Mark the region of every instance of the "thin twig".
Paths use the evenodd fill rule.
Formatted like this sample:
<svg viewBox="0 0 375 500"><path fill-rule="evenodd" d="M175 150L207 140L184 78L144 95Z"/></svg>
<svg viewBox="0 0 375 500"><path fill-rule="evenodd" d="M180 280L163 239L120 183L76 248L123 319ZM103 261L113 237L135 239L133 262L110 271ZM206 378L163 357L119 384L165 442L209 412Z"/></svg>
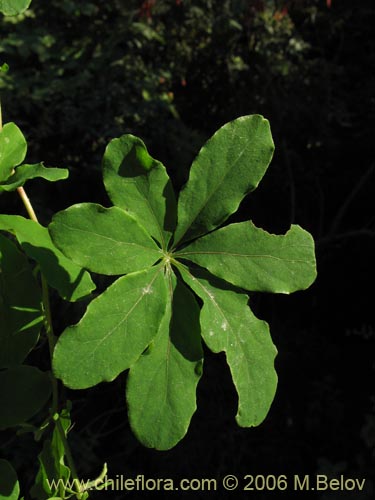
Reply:
<svg viewBox="0 0 375 500"><path fill-rule="evenodd" d="M335 234L344 216L350 205L354 199L358 194L373 172L375 167L375 164L372 164L366 172L362 176L349 194L346 198L344 202L339 209L335 217L334 218L329 231L328 232L328 236L331 236Z"/></svg>
<svg viewBox="0 0 375 500"><path fill-rule="evenodd" d="M365 229L360 229L356 230L350 231L347 232L329 235L326 236L317 240L316 241L316 247L329 244L338 241L362 236L369 237L375 237L375 230Z"/></svg>
<svg viewBox="0 0 375 500"><path fill-rule="evenodd" d="M281 144L285 161L286 166L289 180L290 198L290 224L293 224L295 220L296 195L295 185L293 172L289 154L287 146L284 139Z"/></svg>

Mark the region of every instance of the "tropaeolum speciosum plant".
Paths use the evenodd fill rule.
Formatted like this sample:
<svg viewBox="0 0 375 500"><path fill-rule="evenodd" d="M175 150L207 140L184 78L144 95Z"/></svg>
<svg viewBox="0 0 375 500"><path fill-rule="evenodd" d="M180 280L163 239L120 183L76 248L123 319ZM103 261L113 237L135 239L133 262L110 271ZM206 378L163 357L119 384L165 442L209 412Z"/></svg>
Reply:
<svg viewBox="0 0 375 500"><path fill-rule="evenodd" d="M30 495L37 500L72 498L86 499L89 493L80 486L67 438L70 426L69 405L60 395L58 380L71 389L85 389L102 382L110 382L128 369L126 396L130 424L136 436L144 445L162 450L170 449L185 435L196 406L196 388L202 374L203 360L202 340L214 353L225 352L239 400L236 418L239 426L257 426L266 416L275 394L277 377L274 367L275 350L267 324L252 313L246 291L288 293L307 288L317 276L312 235L295 225L284 235L272 235L248 222L225 224L230 215L235 213L244 197L257 187L272 158L274 147L268 121L258 115L239 118L221 127L205 144L192 164L190 176L177 201L165 167L150 156L143 142L130 134L110 141L102 160L104 184L113 206L108 208L92 203L77 204L55 214L48 228L40 224L23 187L28 179L39 177L52 181L67 178L68 170L23 164L27 147L21 131L11 122L0 131L0 191L18 191L30 218L14 215L0 215L0 315L0 430L14 427L32 431L37 439L44 438L39 460L40 468ZM48 296L51 287L65 300L74 301L89 297L95 287L90 272L117 277L103 293L90 301L82 320L55 336ZM41 332L45 332L52 362L52 373L26 364L28 354L37 344ZM0 460L0 479L14 486L6 498L17 499L19 488L14 471L8 461ZM74 480L73 491L61 483L52 488L51 479ZM34 419L48 403L50 411L41 424Z"/></svg>
<svg viewBox="0 0 375 500"><path fill-rule="evenodd" d="M42 450L38 458L40 466L31 494L32 498L40 500L69 498L73 495L82 500L87 498L87 492L79 491L79 483L73 492L62 483L55 488L50 486L48 480L78 480L66 438L70 423L69 411L59 396L57 379L50 373L24 362L32 349L37 346L42 330L46 334L51 358L56 340L53 331L48 289L53 286L65 300L75 301L89 295L95 286L87 272L64 256L54 245L46 228L39 224L32 206L23 186L29 179L42 178L52 181L68 178L68 169L45 168L42 164L23 164L27 150L27 143L20 129L12 122L2 127L0 107L0 192L17 191L25 205L30 219L14 215L0 215L0 230L5 231L0 236L0 431L13 428L19 432L32 432L37 441L44 437ZM20 488L15 470L7 460L0 459L0 499L15 500L19 498ZM33 420L48 403L49 411L41 423ZM18 245L8 237L9 233L15 235ZM37 263L34 267L29 259Z"/></svg>
<svg viewBox="0 0 375 500"><path fill-rule="evenodd" d="M274 397L277 381L274 363L276 352L266 323L256 318L249 307L245 290L288 294L308 287L316 277L313 239L309 233L295 224L285 235L272 235L248 222L223 225L229 216L235 212L243 198L257 187L272 158L274 147L268 121L258 115L239 118L221 127L205 144L193 162L188 181L176 201L171 182L163 165L151 157L142 141L129 134L109 142L102 163L105 188L114 206L108 208L92 203L77 204L56 214L48 228L52 241L66 257L84 269L97 273L120 277L89 305L80 322L67 328L58 339L53 356L54 373L69 388L82 389L113 380L121 373L129 369L126 394L130 424L137 438L146 446L163 450L171 448L185 435L196 406L196 388L202 373L203 358L202 341L215 353L224 351L239 398L237 423L245 427L258 425L265 418Z"/></svg>

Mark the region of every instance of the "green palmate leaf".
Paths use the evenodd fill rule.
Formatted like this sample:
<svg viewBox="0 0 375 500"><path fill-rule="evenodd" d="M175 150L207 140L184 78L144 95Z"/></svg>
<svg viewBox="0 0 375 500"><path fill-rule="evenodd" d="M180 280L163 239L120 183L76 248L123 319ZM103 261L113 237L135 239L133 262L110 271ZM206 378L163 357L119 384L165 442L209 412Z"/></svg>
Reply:
<svg viewBox="0 0 375 500"><path fill-rule="evenodd" d="M57 290L62 298L72 301L78 300L88 295L95 287L88 273L79 266L64 256L61 251L56 248L51 239L47 229L34 221L19 216L7 215L0 215L0 230L5 230L15 235L18 241L27 255L35 260L40 266L41 270L49 285Z"/></svg>
<svg viewBox="0 0 375 500"><path fill-rule="evenodd" d="M288 293L308 287L316 276L313 238L298 226L294 226L284 235L271 235L248 222L217 229L238 207L244 196L255 188L264 174L273 153L273 144L268 122L259 116L241 118L222 127L207 143L194 162L189 180L180 197L178 209L179 220L174 239L176 249L168 249L175 224L175 201L172 188L164 167L149 155L142 141L129 135L113 140L106 150L103 161L104 181L108 194L116 206L108 209L94 204L76 205L56 215L49 229L55 244L66 255L81 266L103 274L127 274L118 279L101 295L91 302L79 324L66 329L57 341L53 358L53 370L66 386L75 389L84 389L104 381L113 381L123 370L130 369L127 386L127 398L131 427L143 444L159 449L170 449L184 436L196 407L196 388L202 370L202 350L199 336L200 328L206 344L213 352L225 352L239 398L237 420L240 426L258 425L266 416L275 393L277 380L274 364L276 352L266 323L256 318L248 305L248 296L240 293L239 287L249 290ZM206 268L216 277L196 267L191 271L180 262L187 260ZM176 266L190 289L172 273L171 266ZM190 288L203 304L198 324L199 308Z"/></svg>
<svg viewBox="0 0 375 500"><path fill-rule="evenodd" d="M17 475L15 471L9 462L3 459L0 459L0 500L18 500L20 491Z"/></svg>
<svg viewBox="0 0 375 500"><path fill-rule="evenodd" d="M248 290L279 293L288 293L307 288L314 280L316 276L316 267L314 251L314 241L310 234L297 225L293 225L285 235L274 235L258 228L250 221L230 225L213 232L197 240L179 252L176 252L175 256L193 261L197 264L204 267L217 276L237 286Z"/></svg>
<svg viewBox="0 0 375 500"><path fill-rule="evenodd" d="M125 135L117 139L112 140L107 147L103 159L103 176L106 189L113 204L131 212L153 237L161 244L165 250L175 226L176 212L176 204L173 189L165 168L160 162L153 159L149 154L143 142L139 139L131 135Z"/></svg>
<svg viewBox="0 0 375 500"><path fill-rule="evenodd" d="M27 143L21 131L13 122L6 124L0 132L0 182L7 180L12 174L14 167L22 163L26 155L27 149Z"/></svg>
<svg viewBox="0 0 375 500"><path fill-rule="evenodd" d="M118 207L105 208L96 204L87 203L75 205L56 214L48 228L54 242L67 256L80 265L94 272L111 275L123 274L143 269L152 265L161 258L162 254L154 241L133 217Z"/></svg>
<svg viewBox="0 0 375 500"><path fill-rule="evenodd" d="M0 234L0 316L1 320L0 333L0 368L8 367L23 362L29 352L36 344L43 321L41 292L26 258L9 239Z"/></svg>
<svg viewBox="0 0 375 500"><path fill-rule="evenodd" d="M16 168L15 173L8 178L7 181L0 184L0 191L12 191L25 184L28 179L41 178L53 182L68 178L69 172L67 169L53 168L47 168L42 165L42 163L32 164L34 165L25 164Z"/></svg>
<svg viewBox="0 0 375 500"><path fill-rule="evenodd" d="M174 239L175 245L182 240L188 240L211 231L224 222L231 214L235 212L244 196L256 188L263 176L272 158L274 146L268 121L258 114L239 118L226 124L217 131L202 148L192 165L188 182L181 192L178 204L178 223Z"/></svg>
<svg viewBox="0 0 375 500"><path fill-rule="evenodd" d="M23 365L0 371L0 429L2 429L22 424L35 415L44 405L49 399L51 392L51 388L49 376L45 373L34 367Z"/></svg>
<svg viewBox="0 0 375 500"><path fill-rule="evenodd" d="M213 278L209 280L200 272L198 280L187 269L180 267L183 278L186 282L203 301L203 307L201 313L201 320L202 335L208 347L215 353L224 351L231 370L232 378L237 390L239 398L238 411L236 419L240 426L246 427L259 425L263 421L267 414L275 394L277 383L277 376L274 367L274 359L277 352L270 335L267 323L256 318L247 305L248 299L246 295L237 293L228 289L218 288L223 285Z"/></svg>
<svg viewBox="0 0 375 500"><path fill-rule="evenodd" d="M202 362L203 355L200 338L199 315L199 309L193 294L181 283L176 281L174 275L170 274L170 284L168 302L166 313L161 323L159 331L149 348L131 368L128 376L127 389L127 398L130 423L136 436L144 445L161 450L171 449L186 434L192 415L196 408L196 387L202 372Z"/></svg>
<svg viewBox="0 0 375 500"><path fill-rule="evenodd" d="M39 463L39 470L36 478L35 483L30 492L33 498L40 500L49 500L58 495L64 498L65 487L70 479L71 473L70 469L65 463L65 447L63 441L63 436L67 437L67 434L70 427L70 418L68 410L63 410L59 416L52 434L52 439L48 439L44 441L42 450L38 457Z"/></svg>
<svg viewBox="0 0 375 500"><path fill-rule="evenodd" d="M161 266L155 267L148 270L130 274L120 278L98 297L91 302L84 316L77 325L67 328L60 337L55 348L53 363L54 371L57 377L62 379L68 387L80 389L89 387L103 381L111 381L133 364L152 341L156 335L166 307L166 284Z"/></svg>
<svg viewBox="0 0 375 500"><path fill-rule="evenodd" d="M14 16L22 13L30 6L31 2L31 0L0 0L0 12L1 12L6 16Z"/></svg>

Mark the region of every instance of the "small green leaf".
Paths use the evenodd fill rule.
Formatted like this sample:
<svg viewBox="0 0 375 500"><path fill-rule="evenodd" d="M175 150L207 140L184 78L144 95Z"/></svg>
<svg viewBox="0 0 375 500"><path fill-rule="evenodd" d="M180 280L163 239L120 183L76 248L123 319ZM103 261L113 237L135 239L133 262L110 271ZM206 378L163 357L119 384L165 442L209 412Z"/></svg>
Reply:
<svg viewBox="0 0 375 500"><path fill-rule="evenodd" d="M12 174L14 167L22 163L26 155L27 149L27 143L21 131L13 122L6 124L0 132L0 182L7 180Z"/></svg>
<svg viewBox="0 0 375 500"><path fill-rule="evenodd" d="M94 272L109 275L118 275L143 269L152 265L161 258L162 254L154 241L143 228L137 222L134 218L118 207L105 208L100 205L89 203L85 203L72 206L56 214L53 218L49 228L51 236L56 246L61 249L66 256L78 264Z"/></svg>
<svg viewBox="0 0 375 500"><path fill-rule="evenodd" d="M143 142L139 139L131 135L125 135L117 139L112 140L107 147L103 159L103 177L105 186L109 196L114 204L130 212L161 245L163 249L167 247L171 234L175 227L176 213L176 203L173 188L165 168L160 162L153 159L149 154Z"/></svg>
<svg viewBox="0 0 375 500"><path fill-rule="evenodd" d="M267 323L256 318L247 305L248 299L246 295L237 293L228 289L219 288L222 284L213 278L209 280L200 272L198 280L188 270L178 266L185 281L203 301L203 307L201 313L201 320L202 335L208 347L215 353L224 351L231 371L233 381L238 393L239 399L238 411L236 417L237 423L241 426L246 427L259 425L265 418L273 401L277 385L277 376L274 366L274 359L277 352L270 335Z"/></svg>
<svg viewBox="0 0 375 500"><path fill-rule="evenodd" d="M6 16L13 16L18 15L22 13L30 6L31 2L31 0L0 0L0 12L1 12Z"/></svg>
<svg viewBox="0 0 375 500"><path fill-rule="evenodd" d="M35 260L40 266L41 270L49 285L57 290L62 298L71 301L75 301L86 297L95 287L88 273L79 266L64 256L61 251L56 248L51 239L47 229L34 221L19 216L7 215L0 215L0 230L5 230L15 235L18 241L27 255Z"/></svg>
<svg viewBox="0 0 375 500"><path fill-rule="evenodd" d="M38 457L39 465L39 470L36 477L35 483L30 492L33 498L40 500L50 500L57 495L61 495L64 499L65 487L69 481L71 474L69 467L65 463L65 448L61 432L66 438L70 425L70 418L68 410L64 409L58 417L58 420L53 431L52 439L46 439L43 443L43 448Z"/></svg>
<svg viewBox="0 0 375 500"><path fill-rule="evenodd" d="M0 371L0 406L1 410L0 417L0 429L3 429L21 424L25 422L35 415L44 405L49 399L51 392L51 386L48 374L43 372L36 368L31 366L21 365Z"/></svg>
<svg viewBox="0 0 375 500"><path fill-rule="evenodd" d="M68 169L52 168L46 168L40 163L37 164L30 165L26 164L22 165L16 168L15 173L8 178L6 182L0 184L0 190L7 191L13 191L19 187L24 185L27 180L37 178L42 178L49 181L53 182L65 179L68 177L69 173Z"/></svg>
<svg viewBox="0 0 375 500"><path fill-rule="evenodd" d="M180 194L178 205L178 222L174 240L175 245L184 240L188 240L211 231L220 225L232 214L236 211L243 198L257 187L269 165L274 151L274 146L268 121L258 114L239 118L226 124L217 131L202 148L192 165L188 181Z"/></svg>
<svg viewBox="0 0 375 500"><path fill-rule="evenodd" d="M0 67L0 72L5 73L5 74L8 73L9 69L9 65L7 63L3 63Z"/></svg>
<svg viewBox="0 0 375 500"><path fill-rule="evenodd" d="M104 292L90 303L84 316L78 324L67 328L60 337L55 348L53 364L55 374L69 387L79 389L90 387L103 381L111 381L135 362L157 334L160 322L164 314L166 306L166 284L161 267L154 267L146 271L129 274L118 279Z"/></svg>
<svg viewBox="0 0 375 500"><path fill-rule="evenodd" d="M305 289L312 284L316 277L316 267L314 251L314 242L312 236L299 226L295 225L284 235L274 235L256 227L251 221L229 225L200 238L179 252L175 256L190 260L206 268L212 273L234 285L248 290L288 294L295 291Z"/></svg>
<svg viewBox="0 0 375 500"><path fill-rule="evenodd" d="M9 462L3 459L0 459L0 500L18 500L20 491L17 475L15 471Z"/></svg>
<svg viewBox="0 0 375 500"><path fill-rule="evenodd" d="M24 362L27 355L37 342L43 319L41 291L26 258L9 239L0 234L0 316L1 320L0 339L0 369Z"/></svg>
<svg viewBox="0 0 375 500"><path fill-rule="evenodd" d="M127 389L127 398L130 424L137 438L146 446L162 450L170 449L183 438L187 431L192 416L196 409L196 387L202 372L203 353L200 340L199 309L194 297L188 289L172 275L170 279L170 285L167 310L160 326L158 334L148 349L131 368L128 376Z"/></svg>
<svg viewBox="0 0 375 500"><path fill-rule="evenodd" d="M158 31L152 28L151 25L147 24L143 22L134 22L133 20L131 27L132 31L137 35L139 34L147 40L151 41L154 40L164 45L165 41L165 40Z"/></svg>

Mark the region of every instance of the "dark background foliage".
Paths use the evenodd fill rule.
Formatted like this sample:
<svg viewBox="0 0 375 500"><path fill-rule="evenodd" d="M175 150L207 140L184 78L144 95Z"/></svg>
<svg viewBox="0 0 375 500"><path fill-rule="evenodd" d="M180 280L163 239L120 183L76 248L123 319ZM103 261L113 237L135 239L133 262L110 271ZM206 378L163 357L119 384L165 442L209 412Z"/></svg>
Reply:
<svg viewBox="0 0 375 500"><path fill-rule="evenodd" d="M159 452L143 448L130 433L124 406L124 375L111 385L101 385L88 391L69 392L75 426L70 436L80 472L85 477L93 477L107 460L112 475L182 478L223 477L227 474L287 474L291 483L293 474L325 474L367 479L367 490L361 493L309 492L309 499L371 499L374 489L375 429L374 356L374 295L371 289L374 277L375 101L375 6L372 0L148 0L62 0L33 0L32 9L19 19L1 19L0 62L7 61L11 71L0 79L4 121L15 121L29 139L29 162L43 160L47 165L70 167L70 180L47 187L39 181L30 182L29 192L42 222L47 223L54 212L80 200L108 203L100 178L100 161L107 141L126 132L141 136L152 155L165 163L177 190L186 181L189 165L205 140L222 124L243 114L260 113L269 118L276 146L275 157L259 189L242 204L239 216L273 232L283 232L294 222L313 232L317 247L318 279L311 289L288 297L259 295L252 298L258 316L268 320L278 352L279 389L266 421L257 429L240 429L235 425L236 397L223 356L214 356L207 352L204 376L198 389L198 408L186 438L170 452ZM31 458L40 445L26 435L16 441L6 434L0 438L6 454L28 482L38 466ZM55 302L56 331L63 330L68 312L78 319L83 309ZM13 194L1 194L0 207L3 213L24 213L21 204ZM224 490L194 494L195 498L224 498ZM283 496L281 492L250 492L256 499ZM155 497L157 492L127 493L127 498Z"/></svg>

